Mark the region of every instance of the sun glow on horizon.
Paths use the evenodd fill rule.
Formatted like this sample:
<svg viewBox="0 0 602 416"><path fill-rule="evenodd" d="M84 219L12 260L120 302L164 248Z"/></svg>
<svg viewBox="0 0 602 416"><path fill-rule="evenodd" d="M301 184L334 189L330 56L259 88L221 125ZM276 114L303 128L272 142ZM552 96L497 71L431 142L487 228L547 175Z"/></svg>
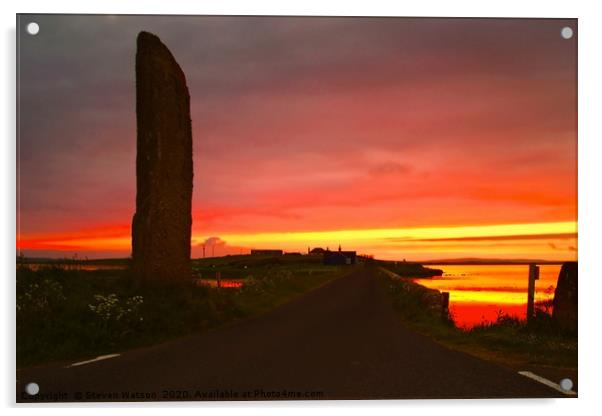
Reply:
<svg viewBox="0 0 602 416"><path fill-rule="evenodd" d="M513 236L556 234L568 234L577 232L577 224L573 221L564 222L519 224L478 225L458 226L373 229L347 230L279 233L235 234L225 234L221 238L239 243L258 243L280 241L285 240L289 241L302 242L312 241L323 242L340 239L353 241L378 239L385 240L401 240L405 241L418 240L459 239L463 238Z"/></svg>
<svg viewBox="0 0 602 416"><path fill-rule="evenodd" d="M235 247L242 253L254 248L278 248L288 251L303 251L308 247L335 247L341 244L346 248L367 254L372 254L379 258L390 258L411 257L416 254L439 256L474 253L474 257L493 255L500 255L504 257L526 257L530 251L542 258L555 259L559 257L554 244L545 241L558 239L569 240L576 245L577 224L574 220L564 222L503 224L427 227L358 229L326 231L252 233L221 234L218 238L230 247ZM57 235L53 234L30 236L24 235L17 243L17 251L28 251L87 252L119 251L128 256L131 245L131 238L126 227L115 227L110 231L96 230ZM198 254L199 247L211 236L200 233L194 233L191 240L193 255ZM525 247L525 244L536 244L540 247L533 252L533 247ZM504 240L508 240L510 244L504 244Z"/></svg>

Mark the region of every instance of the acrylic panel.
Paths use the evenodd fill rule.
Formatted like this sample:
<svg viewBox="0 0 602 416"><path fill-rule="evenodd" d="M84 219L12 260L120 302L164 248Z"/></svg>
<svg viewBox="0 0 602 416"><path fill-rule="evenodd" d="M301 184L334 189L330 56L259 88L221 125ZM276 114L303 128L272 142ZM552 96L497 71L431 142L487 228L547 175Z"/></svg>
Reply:
<svg viewBox="0 0 602 416"><path fill-rule="evenodd" d="M17 195L16 326L17 402L524 398L577 396L577 19L346 17L288 16L54 15L17 15Z"/></svg>

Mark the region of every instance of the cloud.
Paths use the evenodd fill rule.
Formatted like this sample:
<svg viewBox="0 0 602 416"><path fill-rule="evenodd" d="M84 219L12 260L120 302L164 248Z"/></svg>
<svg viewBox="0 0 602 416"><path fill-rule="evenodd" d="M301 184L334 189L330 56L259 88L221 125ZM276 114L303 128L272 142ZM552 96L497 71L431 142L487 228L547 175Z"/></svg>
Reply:
<svg viewBox="0 0 602 416"><path fill-rule="evenodd" d="M553 243L549 242L548 245L551 249L556 250L566 250L572 252L576 252L577 250L578 249L574 246L570 245L567 247L566 248L560 247L557 245ZM576 234L575 236L575 240L577 238Z"/></svg>
<svg viewBox="0 0 602 416"><path fill-rule="evenodd" d="M192 246L192 257L215 257L229 255L248 254L250 250L246 248L238 246L229 246L226 241L217 236L213 236L204 240L204 242Z"/></svg>
<svg viewBox="0 0 602 416"><path fill-rule="evenodd" d="M519 19L316 18L306 17L28 15L42 26L39 36L21 36L19 47L19 227L23 234L77 231L98 223L129 223L135 208L135 38L140 29L156 33L171 50L185 72L190 91L194 146L194 224L196 235L225 235L226 231L298 230L303 228L332 229L520 221L552 221L576 218L576 83L576 43L558 37L559 27L576 24L575 20ZM214 241L215 250L235 250ZM428 178L408 173L430 171Z"/></svg>
<svg viewBox="0 0 602 416"><path fill-rule="evenodd" d="M209 237L202 243L198 245L209 247L218 246L225 246L226 242L219 237Z"/></svg>
<svg viewBox="0 0 602 416"><path fill-rule="evenodd" d="M374 176L389 175L398 175L410 173L412 171L412 167L409 165L391 161L378 164L369 169L369 173Z"/></svg>
<svg viewBox="0 0 602 416"><path fill-rule="evenodd" d="M487 236L465 237L442 238L420 239L413 239L413 240L394 238L390 238L391 241L398 241L409 242L413 241L426 242L451 242L455 241L459 242L474 241L493 241L516 240L537 240L554 238L555 239L570 239L577 238L577 233L554 233L552 234L538 234L516 235L505 235ZM548 243L548 246L555 249L557 247L552 243Z"/></svg>

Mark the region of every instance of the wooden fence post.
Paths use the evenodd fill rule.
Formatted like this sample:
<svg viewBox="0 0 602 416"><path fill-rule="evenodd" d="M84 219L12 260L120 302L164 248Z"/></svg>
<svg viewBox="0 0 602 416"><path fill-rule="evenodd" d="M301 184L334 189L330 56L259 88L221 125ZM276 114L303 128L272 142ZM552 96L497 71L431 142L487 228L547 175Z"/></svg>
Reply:
<svg viewBox="0 0 602 416"><path fill-rule="evenodd" d="M539 266L530 263L529 268L528 295L527 304L527 324L531 321L534 316L534 301L535 285L535 281L539 279Z"/></svg>
<svg viewBox="0 0 602 416"><path fill-rule="evenodd" d="M446 321L449 317L449 300L450 296L449 292L441 292L441 308L442 318Z"/></svg>

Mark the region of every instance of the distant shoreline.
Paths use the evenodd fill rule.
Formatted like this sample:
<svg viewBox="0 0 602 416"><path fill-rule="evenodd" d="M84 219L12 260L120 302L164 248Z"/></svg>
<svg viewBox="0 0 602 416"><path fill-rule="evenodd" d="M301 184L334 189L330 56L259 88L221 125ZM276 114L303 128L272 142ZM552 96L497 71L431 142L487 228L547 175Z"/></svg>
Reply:
<svg viewBox="0 0 602 416"><path fill-rule="evenodd" d="M530 259L490 259L467 258L463 259L448 259L420 261L408 260L407 263L415 263L423 265L439 265L443 266L458 265L458 266L465 265L521 265L537 264L540 265L561 265L567 262L576 262L579 260L552 260ZM25 257L22 263L69 263L92 264L100 264L128 262L130 258L126 257L87 259L84 257L75 259L71 258ZM401 262L404 260L388 260L374 259L389 262ZM192 258L191 261L200 260L204 260L201 258ZM214 258L227 257L229 256L217 256Z"/></svg>

